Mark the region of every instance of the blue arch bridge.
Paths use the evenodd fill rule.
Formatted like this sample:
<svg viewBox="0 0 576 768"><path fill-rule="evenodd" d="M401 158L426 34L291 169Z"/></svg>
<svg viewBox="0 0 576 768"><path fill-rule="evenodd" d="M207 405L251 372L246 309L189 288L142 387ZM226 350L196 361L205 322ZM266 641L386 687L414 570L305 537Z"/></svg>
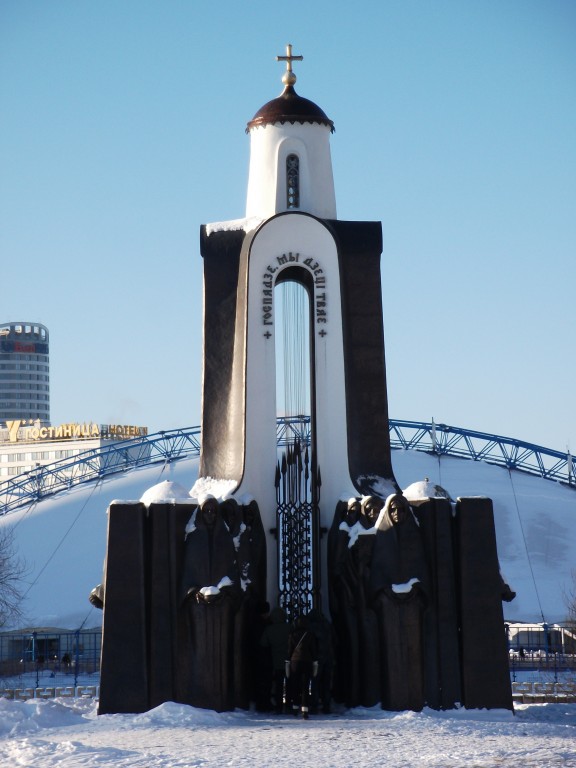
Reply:
<svg viewBox="0 0 576 768"><path fill-rule="evenodd" d="M151 465L171 462L200 456L201 434L200 426L162 431L143 437L135 438L79 453L72 457L38 467L0 483L0 515L4 515L79 484L97 481L108 476ZM441 424L390 419L389 426L392 450L416 450L440 456L446 455L476 461L482 461L509 469L519 470L576 488L576 472L571 454L559 452L519 440ZM277 418L277 439L279 448L290 444L298 439L302 445L310 442L310 416Z"/></svg>

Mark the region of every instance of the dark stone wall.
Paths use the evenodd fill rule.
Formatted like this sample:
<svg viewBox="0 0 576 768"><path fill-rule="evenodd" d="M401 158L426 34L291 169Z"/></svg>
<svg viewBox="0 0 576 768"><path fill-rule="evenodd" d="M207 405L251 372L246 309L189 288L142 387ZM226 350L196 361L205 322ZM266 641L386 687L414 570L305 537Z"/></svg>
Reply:
<svg viewBox="0 0 576 768"><path fill-rule="evenodd" d="M374 610L378 618L377 646L382 666L379 699L384 709L420 709L425 705L435 709L450 709L460 703L470 709L513 709L502 601L511 599L513 594L500 576L491 500L484 498L459 499L455 509L448 499L429 499L418 504L408 515L393 517L390 504L399 496L386 503L377 523L375 535L350 539L351 523L342 505L338 504L330 534L329 588L331 613L337 638L339 667L336 671L335 699L349 705L364 704L359 694L362 662L365 656L359 637L360 618L369 610ZM371 554L362 560L362 572L356 567L358 544L363 539L376 539ZM371 585L370 598L355 599L365 578ZM414 579L411 589L395 589L393 585L406 585Z"/></svg>
<svg viewBox="0 0 576 768"><path fill-rule="evenodd" d="M109 508L107 553L104 574L105 599L104 604L99 714L144 712L166 701L176 700L179 671L176 666L178 635L178 580L181 568L185 527L194 509L193 505L151 504L148 512L142 503L114 503Z"/></svg>
<svg viewBox="0 0 576 768"><path fill-rule="evenodd" d="M497 553L492 501L487 498L462 498L457 501L456 516L457 575L459 590L462 674L462 702L466 708L496 708L513 709L507 646L502 606L504 587L500 573Z"/></svg>
<svg viewBox="0 0 576 768"><path fill-rule="evenodd" d="M201 251L204 261L204 337L202 424L202 440L200 466L200 476L241 480L243 469L243 450L233 450L243 439L243 435L234 434L232 430L232 375L236 326L237 294L241 251L246 235L243 230L214 232L208 238L205 225L201 229Z"/></svg>
<svg viewBox="0 0 576 768"><path fill-rule="evenodd" d="M109 506L108 542L104 576L104 607L99 714L144 712L168 700L221 711L250 705L249 691L254 675L254 649L247 646L266 587L262 563L266 561L265 539L258 507L255 501L244 507L235 505L235 521L223 522L221 508L229 501L218 505L213 527L196 516L193 530L186 538L186 527L196 507L187 503L152 503L147 509L142 503L115 503ZM228 583L217 597L202 599L202 587L218 585L226 576ZM241 588L241 575L250 582Z"/></svg>
<svg viewBox="0 0 576 768"><path fill-rule="evenodd" d="M105 595L102 639L99 714L143 712L149 710L149 673L148 669L149 633L147 624L148 538L146 527L146 507L139 503L119 503L110 505L108 513L108 545L104 573Z"/></svg>
<svg viewBox="0 0 576 768"><path fill-rule="evenodd" d="M360 477L374 475L391 480L396 487L392 468L389 433L380 264L382 248L381 223L375 222L326 221L337 242L340 269L348 435L348 453L351 478L356 483ZM360 482L357 490L368 495L372 490L368 483Z"/></svg>
<svg viewBox="0 0 576 768"><path fill-rule="evenodd" d="M177 660L179 637L179 590L184 548L185 528L194 508L189 505L159 504L150 504L148 521L151 543L149 561L149 631L150 635L149 654L149 706L153 708L164 702L177 699L178 683L181 671L178 667Z"/></svg>
<svg viewBox="0 0 576 768"><path fill-rule="evenodd" d="M454 554L453 523L451 503L448 499L430 499L414 509L419 524L428 566L429 585L427 609L425 613L425 697L429 706L436 709L450 709L461 699L458 600Z"/></svg>
<svg viewBox="0 0 576 768"><path fill-rule="evenodd" d="M416 509L416 521L378 530L377 536L360 536L361 551L350 550L345 536L338 548L347 561L332 561L331 584L337 591L345 570L349 578L347 592L357 597L355 610L357 642L350 641L345 624L334 615L334 627L345 647L341 663L360 674L368 649L360 642L365 628L362 621L373 608L379 619L379 634L370 643L387 662L380 684L380 701L385 708L451 708L459 701L468 708L513 709L501 599L510 593L500 576L491 500L483 498L459 499L454 517L449 500L429 500ZM99 714L143 712L169 700L222 710L249 703L235 670L246 667L243 633L249 633L254 598L235 589L213 608L183 601L185 527L195 508L189 504L152 504L147 511L142 503L113 503L109 509ZM212 554L202 546L194 551L194 561L225 562L218 572L202 578L201 582L219 581L224 564L236 568L243 547L235 555L231 534L220 527L223 542ZM386 572L391 563L398 565L385 580L384 588L365 592L360 588L368 580L375 587L373 568ZM352 706L364 701L347 677L339 699ZM420 581L409 595L393 595L389 586L416 577ZM216 692L214 670L224 669L220 686ZM196 625L198 610L211 613ZM338 509L336 533L343 515Z"/></svg>

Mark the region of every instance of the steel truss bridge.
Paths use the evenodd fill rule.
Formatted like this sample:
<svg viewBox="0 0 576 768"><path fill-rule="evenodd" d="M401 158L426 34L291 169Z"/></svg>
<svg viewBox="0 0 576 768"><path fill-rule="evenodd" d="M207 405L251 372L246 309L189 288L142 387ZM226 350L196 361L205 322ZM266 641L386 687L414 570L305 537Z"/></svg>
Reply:
<svg viewBox="0 0 576 768"><path fill-rule="evenodd" d="M83 483L97 481L109 476L137 468L158 464L166 464L186 458L200 457L201 432L200 426L166 431L161 431L147 436L119 442L80 453L73 457L38 467L0 483L0 516ZM526 472L576 488L576 473L571 453L563 453L518 440L441 424L390 419L389 425L392 450L416 450L439 456L451 456L476 461L482 461L507 468ZM310 417L282 417L277 420L278 447L290 446L296 438L302 445L310 442Z"/></svg>

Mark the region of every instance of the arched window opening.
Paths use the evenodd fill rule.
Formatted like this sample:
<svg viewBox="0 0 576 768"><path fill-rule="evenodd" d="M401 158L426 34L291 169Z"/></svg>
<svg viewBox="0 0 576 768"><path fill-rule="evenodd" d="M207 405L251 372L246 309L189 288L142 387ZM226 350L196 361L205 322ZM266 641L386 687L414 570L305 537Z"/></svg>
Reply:
<svg viewBox="0 0 576 768"><path fill-rule="evenodd" d="M294 154L289 154L286 159L286 180L287 202L287 208L290 209L299 208L300 204L299 166L299 157Z"/></svg>
<svg viewBox="0 0 576 768"><path fill-rule="evenodd" d="M289 280L278 283L275 289L276 369L276 390L277 416L294 416L311 415L310 395L311 368L310 363L310 300L308 290L299 282Z"/></svg>
<svg viewBox="0 0 576 768"><path fill-rule="evenodd" d="M310 448L297 439L291 439L279 456L275 480L277 504L276 532L278 545L278 603L292 620L318 606L320 579L320 515L319 508L320 472L316 458L314 391L314 342L312 312L314 297L312 274L302 267L286 267L278 276L274 294L276 355L277 411L292 419L297 427L302 416L310 415Z"/></svg>

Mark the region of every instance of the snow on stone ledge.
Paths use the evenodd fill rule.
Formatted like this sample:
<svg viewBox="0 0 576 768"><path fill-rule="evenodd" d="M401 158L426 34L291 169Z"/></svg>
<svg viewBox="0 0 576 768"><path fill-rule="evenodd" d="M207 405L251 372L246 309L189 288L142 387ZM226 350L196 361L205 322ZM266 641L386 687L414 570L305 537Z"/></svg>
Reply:
<svg viewBox="0 0 576 768"><path fill-rule="evenodd" d="M237 482L233 480L217 479L209 477L199 477L194 484L190 491L189 496L196 502L207 497L211 496L219 500L221 500L231 495L237 486Z"/></svg>
<svg viewBox="0 0 576 768"><path fill-rule="evenodd" d="M206 234L209 236L215 232L228 231L233 231L242 230L246 232L252 231L258 227L262 221L262 219L255 217L251 217L219 222L210 223L205 225Z"/></svg>
<svg viewBox="0 0 576 768"><path fill-rule="evenodd" d="M427 477L422 480L413 483L403 490L403 494L408 501L412 504L416 504L432 498L441 498L450 499L450 494L443 488L439 485L430 481Z"/></svg>
<svg viewBox="0 0 576 768"><path fill-rule="evenodd" d="M373 495L385 500L388 496L397 492L397 489L392 480L376 475L362 475L357 478L356 483L358 487L368 487L370 492L370 493L364 495Z"/></svg>
<svg viewBox="0 0 576 768"><path fill-rule="evenodd" d="M169 502L188 503L194 503L190 496L189 492L181 485L173 481L166 480L155 485L145 491L140 500L143 503L147 506L153 503L165 503Z"/></svg>

